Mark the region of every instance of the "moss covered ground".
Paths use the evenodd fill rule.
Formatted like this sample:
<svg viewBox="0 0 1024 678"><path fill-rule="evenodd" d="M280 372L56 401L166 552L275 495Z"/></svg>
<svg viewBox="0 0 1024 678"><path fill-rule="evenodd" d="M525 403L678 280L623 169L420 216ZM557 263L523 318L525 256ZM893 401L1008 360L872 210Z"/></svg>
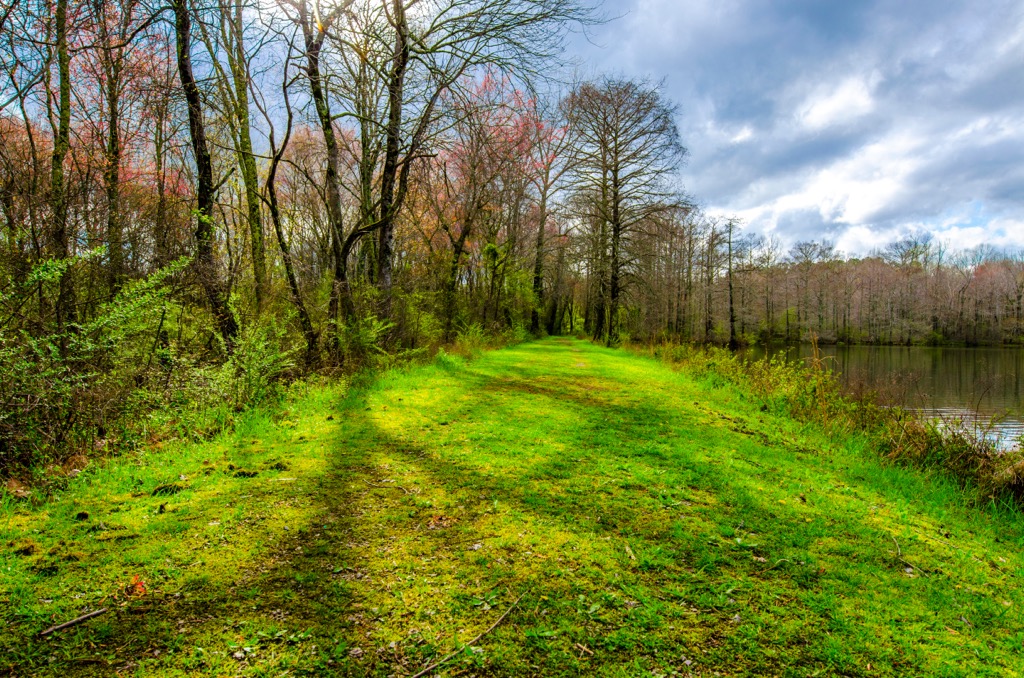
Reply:
<svg viewBox="0 0 1024 678"><path fill-rule="evenodd" d="M4 498L0 521L0 671L18 675L413 675L454 653L430 675L468 676L837 675L1019 675L1024 664L1023 524L1017 514L967 505L952 483L878 461L855 436L840 440L762 408L759 402L712 374L696 378L651 360L573 340L551 339L488 353L470 361L443 355L430 365L386 374L362 386L296 387L279 413L243 415L231 434L201 445L165 445L87 468L59 495L39 503ZM42 639L39 631L104 606L107 613Z"/></svg>

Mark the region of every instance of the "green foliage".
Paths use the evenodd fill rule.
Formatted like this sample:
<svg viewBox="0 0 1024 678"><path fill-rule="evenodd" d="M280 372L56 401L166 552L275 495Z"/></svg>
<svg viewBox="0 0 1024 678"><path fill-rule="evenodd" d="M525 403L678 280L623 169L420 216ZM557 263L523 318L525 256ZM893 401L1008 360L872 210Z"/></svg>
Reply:
<svg viewBox="0 0 1024 678"><path fill-rule="evenodd" d="M533 338L526 324L522 322L515 322L511 328L507 329L504 333L505 345L513 345L527 341Z"/></svg>
<svg viewBox="0 0 1024 678"><path fill-rule="evenodd" d="M262 324L253 324L243 329L228 359L219 369L215 379L220 391L236 410L258 406L278 395L278 387L282 377L295 366L293 358L297 350L285 348L283 341L286 335L284 327L269 319Z"/></svg>
<svg viewBox="0 0 1024 678"><path fill-rule="evenodd" d="M501 250L494 242L487 242L483 249L483 255L486 265L490 268L494 268L502 254Z"/></svg>
<svg viewBox="0 0 1024 678"><path fill-rule="evenodd" d="M433 364L439 368L446 371L454 371L463 367L465 363L465 359L461 356L450 354L443 348L439 348L433 359Z"/></svg>
<svg viewBox="0 0 1024 678"><path fill-rule="evenodd" d="M468 357L474 357L480 354L490 343L490 339L482 326L477 323L472 323L464 326L458 333L453 348L454 351Z"/></svg>
<svg viewBox="0 0 1024 678"><path fill-rule="evenodd" d="M377 367L381 362L388 363L389 357L383 343L388 334L394 327L394 323L379 319L376 315L368 314L359 317L352 323L342 326L340 334L344 357L349 362L359 366Z"/></svg>
<svg viewBox="0 0 1024 678"><path fill-rule="evenodd" d="M429 351L437 347L442 343L444 334L444 322L434 311L436 304L433 293L417 290L410 292L396 291L397 308L400 312L401 324L401 329L409 345L415 348L423 348Z"/></svg>
<svg viewBox="0 0 1024 678"><path fill-rule="evenodd" d="M154 327L167 309L167 282L184 269L189 260L182 259L138 282L125 286L114 301L103 305L95 318L59 332L35 334L0 324L0 475L17 469L37 469L47 462L60 462L63 457L106 445L106 434L125 413L125 408L146 369L141 337L153 337ZM28 278L38 284L52 284L76 261L43 261ZM91 251L86 259L99 255Z"/></svg>
<svg viewBox="0 0 1024 678"><path fill-rule="evenodd" d="M0 326L0 475L38 475L49 465L53 472L38 483L62 481L60 465L70 458L127 449L163 434L195 441L231 426L235 412L267 403L278 397L280 385L294 367L294 349L289 347L283 322L269 321L244 327L230 356L220 343L220 353L200 354L194 345L198 338L217 339L202 316L193 326L183 319L184 309L173 302L171 287L191 263L184 257L148 277L125 285L114 300L101 306L93 318L59 332L33 334L26 329ZM47 261L35 269L29 278L39 284L54 284L72 263Z"/></svg>

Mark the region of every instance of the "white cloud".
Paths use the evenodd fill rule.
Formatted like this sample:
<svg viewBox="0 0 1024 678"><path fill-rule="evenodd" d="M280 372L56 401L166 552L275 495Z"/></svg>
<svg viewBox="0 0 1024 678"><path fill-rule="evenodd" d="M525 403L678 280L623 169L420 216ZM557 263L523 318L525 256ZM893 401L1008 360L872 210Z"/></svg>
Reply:
<svg viewBox="0 0 1024 678"><path fill-rule="evenodd" d="M838 250L850 256L864 256L881 249L886 245L897 240L906 234L906 229L898 228L874 228L864 225L856 225L848 228L835 239L835 243Z"/></svg>
<svg viewBox="0 0 1024 678"><path fill-rule="evenodd" d="M741 216L754 231L774 231L789 245L803 238L830 238L850 253L863 254L911 231L927 230L957 249L985 242L1001 247L1024 247L1024 90L1019 83L1024 67L1024 17L1018 0L991 0L983 13L967 0L850 0L840 3L767 3L760 0L604 0L610 11L630 11L627 20L608 28L606 67L629 75L666 77L666 93L681 105L680 129L692 154L682 176L689 190L715 214Z"/></svg>
<svg viewBox="0 0 1024 678"><path fill-rule="evenodd" d="M997 218L989 221L983 225L953 225L931 229L935 237L942 242L954 243L957 249L971 248L981 245L989 245L999 249L1014 250L1024 250L1024 220L1008 218Z"/></svg>
<svg viewBox="0 0 1024 678"><path fill-rule="evenodd" d="M861 77L849 77L834 88L827 85L820 88L805 101L797 115L800 122L805 126L813 130L819 130L853 121L871 112L874 108L874 101L872 97L870 84Z"/></svg>
<svg viewBox="0 0 1024 678"><path fill-rule="evenodd" d="M817 211L823 221L842 224L859 224L868 222L906 189L909 176L920 166L920 150L924 142L918 137L908 134L895 134L863 147L847 158L841 158L823 167L798 175L757 182L751 186L743 202L750 206L740 212L751 226L764 230L773 230L787 211Z"/></svg>
<svg viewBox="0 0 1024 678"><path fill-rule="evenodd" d="M753 136L753 131L749 125L745 125L729 140L733 144L738 144L750 140Z"/></svg>

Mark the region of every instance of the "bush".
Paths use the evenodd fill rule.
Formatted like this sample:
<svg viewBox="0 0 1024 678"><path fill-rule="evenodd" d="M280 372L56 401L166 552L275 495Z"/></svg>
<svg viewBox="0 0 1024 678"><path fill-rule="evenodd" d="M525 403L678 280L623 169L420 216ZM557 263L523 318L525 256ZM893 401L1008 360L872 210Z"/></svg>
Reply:
<svg viewBox="0 0 1024 678"><path fill-rule="evenodd" d="M1024 499L1024 451L1020 446L1010 449L1001 449L989 435L989 427L962 417L946 417L924 422L900 412L894 414L881 447L890 459L923 468L940 470L959 480L961 484L974 486L982 499L1010 498L1017 503Z"/></svg>
<svg viewBox="0 0 1024 678"><path fill-rule="evenodd" d="M489 346L489 340L486 332L480 324L474 323L464 327L459 332L452 348L455 353L471 358L476 356Z"/></svg>
<svg viewBox="0 0 1024 678"><path fill-rule="evenodd" d="M373 366L382 359L387 361L387 352L382 346L383 341L394 326L392 322L379 320L375 315L365 315L342 327L340 334L344 358L350 365L361 366Z"/></svg>
<svg viewBox="0 0 1024 678"><path fill-rule="evenodd" d="M83 458L128 449L157 435L193 439L204 438L233 424L233 413L272 401L293 368L293 350L286 346L283 326L276 323L245 325L231 355L211 339L209 318L201 312L193 327L183 324L184 308L171 301L170 283L184 271L190 261L182 259L146 278L125 285L113 301L101 307L95 318L57 332L33 334L10 319L0 325L0 476L37 476L48 467L54 471L71 458L80 469ZM32 272L30 285L53 285L74 260L63 262L46 261ZM17 290L0 299L8 307ZM205 355L195 349L206 343ZM48 483L62 474L50 473ZM170 339L175 330L180 339Z"/></svg>
<svg viewBox="0 0 1024 678"><path fill-rule="evenodd" d="M258 406L277 395L277 388L282 376L296 365L292 359L296 350L284 348L282 340L287 332L276 323L271 321L263 325L252 325L243 329L228 360L221 366L216 376L218 388L237 411L250 407Z"/></svg>
<svg viewBox="0 0 1024 678"><path fill-rule="evenodd" d="M183 258L145 279L125 286L113 301L103 307L95 319L57 332L31 334L27 329L16 327L12 319L0 326L0 474L10 474L15 469L37 469L48 463L59 463L66 457L107 447L109 433L123 417L133 390L145 381L144 373L149 367L142 358L142 336L152 337L165 311L168 297L166 282L189 263ZM35 268L25 286L51 286L78 260L46 261ZM0 301L9 302L16 293L10 293Z"/></svg>
<svg viewBox="0 0 1024 678"><path fill-rule="evenodd" d="M520 322L515 322L513 326L505 330L499 337L504 345L512 345L522 343L533 338L533 337L526 325Z"/></svg>

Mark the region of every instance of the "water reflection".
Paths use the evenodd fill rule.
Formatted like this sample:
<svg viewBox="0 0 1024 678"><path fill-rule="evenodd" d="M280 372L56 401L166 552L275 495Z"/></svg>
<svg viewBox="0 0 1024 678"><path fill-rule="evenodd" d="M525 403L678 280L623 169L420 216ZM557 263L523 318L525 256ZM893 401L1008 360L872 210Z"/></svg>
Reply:
<svg viewBox="0 0 1024 678"><path fill-rule="evenodd" d="M971 348L876 346L820 347L821 355L851 391L875 390L890 402L913 408L928 417L960 417L985 424L995 421L990 434L1004 446L1015 444L1024 434L1024 349L995 347ZM745 350L743 355L756 359L767 355L783 355L790 360L810 358L811 346L788 347L776 346L767 350L763 347L753 347Z"/></svg>

